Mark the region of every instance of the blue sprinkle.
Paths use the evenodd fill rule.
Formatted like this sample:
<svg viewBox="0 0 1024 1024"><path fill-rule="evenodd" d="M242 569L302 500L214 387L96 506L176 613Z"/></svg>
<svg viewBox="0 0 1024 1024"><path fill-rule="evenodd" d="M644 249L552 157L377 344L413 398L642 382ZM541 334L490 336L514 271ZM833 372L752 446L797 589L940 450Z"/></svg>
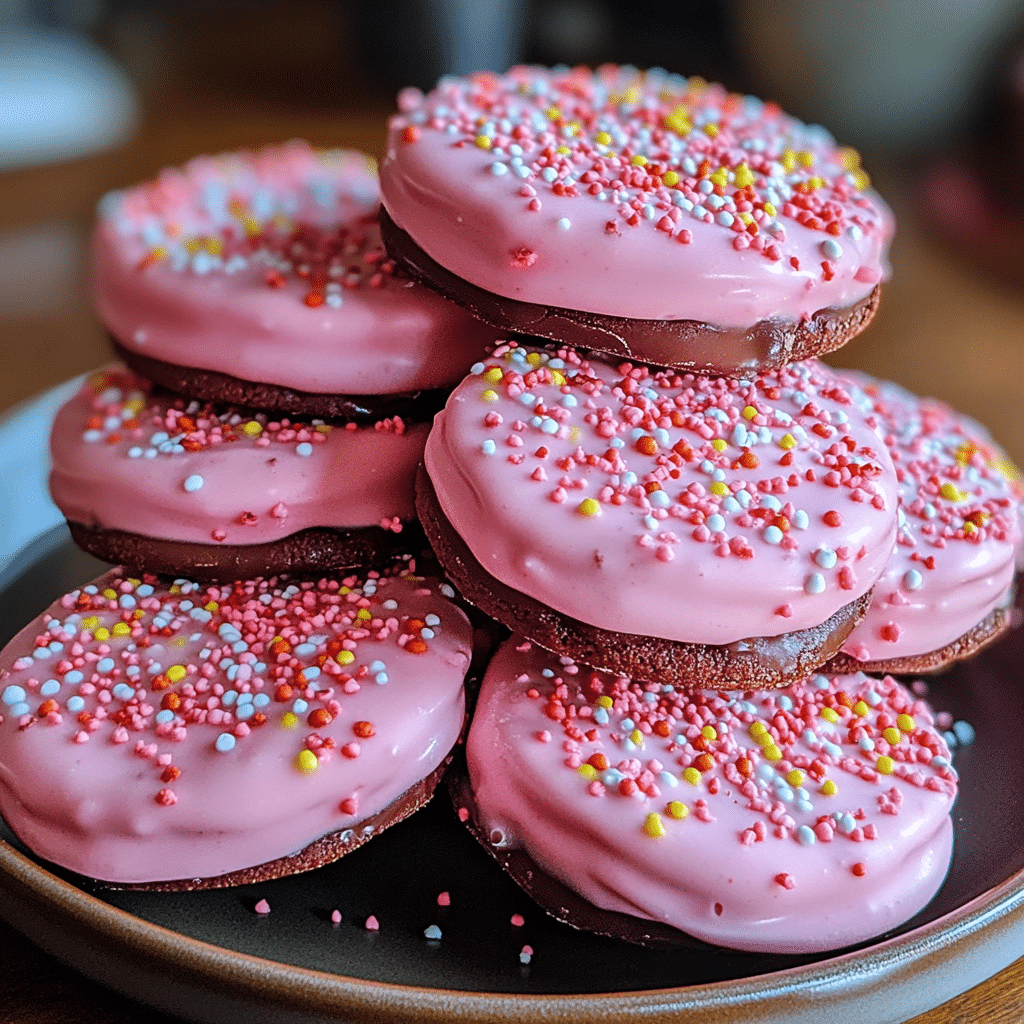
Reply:
<svg viewBox="0 0 1024 1024"><path fill-rule="evenodd" d="M666 770L664 770L659 773L658 777L662 784L667 786L670 788L674 788L678 786L678 781L675 775Z"/></svg>
<svg viewBox="0 0 1024 1024"><path fill-rule="evenodd" d="M607 710L602 707L598 707L593 714L593 718L596 723L600 725L608 725L609 717Z"/></svg>
<svg viewBox="0 0 1024 1024"><path fill-rule="evenodd" d="M60 691L61 685L57 680L52 679L44 682L39 691L41 696L46 697L51 697L55 695Z"/></svg>
<svg viewBox="0 0 1024 1024"><path fill-rule="evenodd" d="M233 734L225 732L218 735L215 744L216 749L223 754L229 752L236 746L236 739Z"/></svg>
<svg viewBox="0 0 1024 1024"><path fill-rule="evenodd" d="M814 553L814 560L817 565L824 569L831 569L837 564L837 555L834 550L826 546L822 546Z"/></svg>
<svg viewBox="0 0 1024 1024"><path fill-rule="evenodd" d="M239 703L236 708L235 715L238 719L244 721L256 713L256 709L252 703Z"/></svg>
<svg viewBox="0 0 1024 1024"><path fill-rule="evenodd" d="M257 693L253 698L253 705L257 708L267 707L271 701L270 696L264 693Z"/></svg>
<svg viewBox="0 0 1024 1024"><path fill-rule="evenodd" d="M105 657L96 662L96 668L99 673L110 673L114 668L116 663L111 657Z"/></svg>
<svg viewBox="0 0 1024 1024"><path fill-rule="evenodd" d="M783 532L776 525L770 525L763 531L762 538L768 543L775 545L780 544L784 536Z"/></svg>
<svg viewBox="0 0 1024 1024"><path fill-rule="evenodd" d="M603 772L600 777L601 781L605 786L610 788L618 785L624 777L622 773L616 768L610 767Z"/></svg>
<svg viewBox="0 0 1024 1024"><path fill-rule="evenodd" d="M69 712L77 713L85 708L85 699L78 695L73 695L67 700L66 705Z"/></svg>
<svg viewBox="0 0 1024 1024"><path fill-rule="evenodd" d="M379 685L384 685L388 683L389 679L387 673L382 671L383 672L376 673L374 677L375 682Z"/></svg>
<svg viewBox="0 0 1024 1024"><path fill-rule="evenodd" d="M112 692L113 696L122 701L131 701L135 696L135 689L126 683L118 683L113 687Z"/></svg>
<svg viewBox="0 0 1024 1024"><path fill-rule="evenodd" d="M953 730L959 744L965 746L973 742L976 737L975 729L967 721L959 720L954 723Z"/></svg>
<svg viewBox="0 0 1024 1024"><path fill-rule="evenodd" d="M186 478L183 483L183 487L186 492L195 492L202 488L204 484L204 480L202 476L198 474L193 474Z"/></svg>
<svg viewBox="0 0 1024 1024"><path fill-rule="evenodd" d="M496 445L493 439L487 439L481 444L481 449L484 454L493 455L496 450Z"/></svg>
<svg viewBox="0 0 1024 1024"><path fill-rule="evenodd" d="M808 846L813 845L816 841L816 836L813 830L808 825L802 825L797 829L796 838L801 845Z"/></svg>
<svg viewBox="0 0 1024 1024"><path fill-rule="evenodd" d="M222 705L229 707L233 705L238 698L238 691L231 689L233 690L228 690L222 695L221 700Z"/></svg>
<svg viewBox="0 0 1024 1024"><path fill-rule="evenodd" d="M155 719L158 724L166 724L172 722L176 716L171 709L162 709L156 714ZM70 700L68 703L69 710L72 710Z"/></svg>
<svg viewBox="0 0 1024 1024"><path fill-rule="evenodd" d="M297 714L301 714L308 710L308 702L302 698L298 698L293 702L292 711Z"/></svg>
<svg viewBox="0 0 1024 1024"><path fill-rule="evenodd" d="M82 672L78 670L73 670L66 673L64 677L64 682L71 684L76 684L82 682L84 678L84 676Z"/></svg>
<svg viewBox="0 0 1024 1024"><path fill-rule="evenodd" d="M824 577L819 573L812 573L806 578L804 586L805 591L809 594L819 594L824 592L826 585Z"/></svg>
<svg viewBox="0 0 1024 1024"><path fill-rule="evenodd" d="M704 524L711 533L718 533L724 531L726 524L724 517L718 513L714 513L707 518Z"/></svg>
<svg viewBox="0 0 1024 1024"><path fill-rule="evenodd" d="M27 695L25 690L20 686L12 684L5 688L2 697L5 704L12 705L20 703L25 700Z"/></svg>
<svg viewBox="0 0 1024 1024"><path fill-rule="evenodd" d="M315 654L317 649L317 645L309 642L298 644L294 649L294 654L298 657L307 657Z"/></svg>
<svg viewBox="0 0 1024 1024"><path fill-rule="evenodd" d="M424 929L424 935L427 940L436 941L441 939L442 935L441 929L437 925L433 924Z"/></svg>

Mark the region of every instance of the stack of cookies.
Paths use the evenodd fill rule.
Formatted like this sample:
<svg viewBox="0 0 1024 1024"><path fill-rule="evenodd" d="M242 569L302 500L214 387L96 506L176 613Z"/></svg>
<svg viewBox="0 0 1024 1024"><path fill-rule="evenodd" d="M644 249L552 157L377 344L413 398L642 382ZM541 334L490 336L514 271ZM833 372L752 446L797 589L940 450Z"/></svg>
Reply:
<svg viewBox="0 0 1024 1024"><path fill-rule="evenodd" d="M882 933L914 915L938 891L950 862L956 774L928 706L885 672L928 672L971 654L1007 629L1020 530L1017 476L981 426L886 383L836 373L816 360L865 329L877 306L894 222L853 152L767 103L663 72L604 66L596 70L522 68L443 81L432 94L402 93L381 174L386 251L408 274L515 337L501 342L456 389L428 436L416 507L437 556L463 596L514 631L486 674L467 745L468 777L455 786L475 834L516 879L556 916L587 929L647 942L679 941L682 933L734 948L792 953L834 949Z"/></svg>
<svg viewBox="0 0 1024 1024"><path fill-rule="evenodd" d="M415 522L414 482L432 416L483 349L492 330L423 287L396 275L379 242L377 168L366 156L293 143L256 152L202 158L102 201L92 260L94 304L123 362L96 372L58 415L52 433L52 494L82 548L121 567L62 598L11 642L0 670L0 812L37 854L90 877L119 885L193 889L275 877L333 860L427 801L465 724L464 684L473 633L448 584L413 573L423 541Z"/></svg>

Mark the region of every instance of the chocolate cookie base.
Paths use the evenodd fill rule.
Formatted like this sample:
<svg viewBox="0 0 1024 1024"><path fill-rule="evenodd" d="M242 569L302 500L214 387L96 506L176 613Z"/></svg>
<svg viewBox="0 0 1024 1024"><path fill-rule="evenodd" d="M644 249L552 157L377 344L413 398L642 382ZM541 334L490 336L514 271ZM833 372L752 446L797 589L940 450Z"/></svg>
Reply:
<svg viewBox="0 0 1024 1024"><path fill-rule="evenodd" d="M266 881L311 870L330 863L361 846L376 834L408 817L430 800L451 759L450 753L441 765L425 779L415 784L390 805L379 812L353 825L321 837L296 853L254 866L212 877L171 880L146 883L97 883L106 889L128 889L167 892L223 888Z"/></svg>
<svg viewBox="0 0 1024 1024"><path fill-rule="evenodd" d="M68 521L72 538L85 551L104 561L125 566L130 572L189 578L201 582L224 582L280 575L304 576L330 574L352 569L385 568L419 550L426 543L417 523L406 524L400 534L375 526L347 529L309 528L273 542L250 545L209 545L154 538L124 531L87 526L81 523Z"/></svg>
<svg viewBox="0 0 1024 1024"><path fill-rule="evenodd" d="M440 389L377 395L342 395L305 392L274 384L255 382L210 370L186 367L144 355L124 346L114 337L110 336L116 354L130 369L165 389L187 399L195 399L296 417L371 423L397 416L413 422L428 422L445 403L449 391Z"/></svg>
<svg viewBox="0 0 1024 1024"><path fill-rule="evenodd" d="M842 651L832 657L822 671L838 674L847 674L860 671L870 674L906 675L913 674L930 674L942 671L954 663L974 656L1009 630L1012 622L1013 606L993 610L984 620L957 639L937 650L918 655L889 659L881 659L861 662Z"/></svg>
<svg viewBox="0 0 1024 1024"><path fill-rule="evenodd" d="M707 645L606 630L565 615L497 580L486 571L445 517L427 473L421 465L417 480L417 509L423 529L439 561L466 600L539 645L586 665L632 678L692 689L746 690L778 688L805 678L838 653L842 644L865 614L871 602L871 591L840 609L819 626L771 637L750 638L723 645Z"/></svg>
<svg viewBox="0 0 1024 1024"><path fill-rule="evenodd" d="M571 346L595 350L623 358L679 368L693 373L726 376L744 376L754 371L779 368L790 363L835 351L866 328L873 317L880 302L880 286L876 286L868 296L847 308L819 310L807 319L794 322L772 319L760 321L750 327L731 329L691 320L659 320L633 319L526 302L486 291L451 273L423 251L405 231L397 227L382 205L380 212L381 235L388 254L415 280L426 285L498 328Z"/></svg>
<svg viewBox="0 0 1024 1024"><path fill-rule="evenodd" d="M475 800L465 767L463 763L452 768L447 780L450 796L461 818L463 809L468 815L464 823L474 837L505 871L547 914L575 929L622 940L649 948L707 950L713 947L668 925L597 907L541 868L524 849L494 844L479 826Z"/></svg>

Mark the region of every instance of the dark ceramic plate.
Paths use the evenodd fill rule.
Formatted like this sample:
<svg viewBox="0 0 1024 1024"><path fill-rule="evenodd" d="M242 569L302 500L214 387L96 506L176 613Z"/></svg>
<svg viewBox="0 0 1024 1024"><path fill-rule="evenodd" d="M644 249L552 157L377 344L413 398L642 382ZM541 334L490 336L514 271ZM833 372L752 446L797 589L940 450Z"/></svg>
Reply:
<svg viewBox="0 0 1024 1024"><path fill-rule="evenodd" d="M754 955L707 948L658 953L576 932L547 918L511 883L461 826L445 796L343 860L309 874L241 888L179 894L108 891L32 857L0 822L0 914L45 948L94 978L159 1008L199 1021L277 1020L298 1022L352 1020L595 1020L796 1022L829 1016L869 1024L905 1020L958 994L1006 966L1024 950L1024 771L1020 737L1024 708L1024 632L1020 631L979 658L931 683L934 705L972 723L978 739L955 755L963 786L955 811L956 843L950 875L932 904L903 927L869 944L825 956ZM103 565L75 550L61 526L41 536L0 579L0 642L57 596L99 574ZM423 931L432 924L442 929L440 941L428 941ZM528 966L519 961L525 944L535 951ZM270 904L269 916L253 912L261 898ZM380 931L365 930L368 915L378 918ZM440 892L450 892L451 906L438 907ZM515 913L526 919L520 928L510 924Z"/></svg>

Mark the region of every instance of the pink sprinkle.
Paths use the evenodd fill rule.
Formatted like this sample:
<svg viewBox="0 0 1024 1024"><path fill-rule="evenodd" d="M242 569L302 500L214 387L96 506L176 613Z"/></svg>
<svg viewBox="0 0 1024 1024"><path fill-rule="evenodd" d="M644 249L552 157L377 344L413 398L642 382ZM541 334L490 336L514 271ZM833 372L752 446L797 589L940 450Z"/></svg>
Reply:
<svg viewBox="0 0 1024 1024"><path fill-rule="evenodd" d="M523 247L516 249L511 252L511 263L513 267L525 269L533 266L537 260L537 254L528 248ZM534 200L530 205L531 209L539 209L540 203ZM538 203L535 208L532 203Z"/></svg>
<svg viewBox="0 0 1024 1024"><path fill-rule="evenodd" d="M442 891L437 897L437 905L445 907L450 906L451 901L449 891Z"/></svg>
<svg viewBox="0 0 1024 1024"><path fill-rule="evenodd" d="M155 796L155 801L162 806L171 806L177 803L178 799L175 793L170 788L164 788Z"/></svg>
<svg viewBox="0 0 1024 1024"><path fill-rule="evenodd" d="M270 907L266 899L261 899L254 907L255 912L260 915L266 915L270 913Z"/></svg>
<svg viewBox="0 0 1024 1024"><path fill-rule="evenodd" d="M793 612L792 606L787 603L780 606L775 610L775 615L782 617L788 618L792 616Z"/></svg>
<svg viewBox="0 0 1024 1024"><path fill-rule="evenodd" d="M795 882L790 874L783 872L776 875L774 879L777 884L788 890L791 890L795 888Z"/></svg>
<svg viewBox="0 0 1024 1024"><path fill-rule="evenodd" d="M531 945L524 945L519 955L520 962L523 964L528 964L532 958L532 956L534 951Z"/></svg>
<svg viewBox="0 0 1024 1024"><path fill-rule="evenodd" d="M369 931L379 931L379 924L378 920L374 915L370 915L365 922L365 929Z"/></svg>
<svg viewBox="0 0 1024 1024"><path fill-rule="evenodd" d="M521 927L524 925L525 921L523 916L517 913L518 914L513 914L510 920L511 924L515 927Z"/></svg>
<svg viewBox="0 0 1024 1024"><path fill-rule="evenodd" d="M342 916L340 912L336 909L332 911L331 918L332 924L336 925L340 924L342 920Z"/></svg>
<svg viewBox="0 0 1024 1024"><path fill-rule="evenodd" d="M460 807L458 810L458 815L460 822L465 823L469 819L470 815L468 809L464 807Z"/></svg>
<svg viewBox="0 0 1024 1024"><path fill-rule="evenodd" d="M359 804L357 797L353 796L345 799L340 802L339 808L345 815L354 815L357 813Z"/></svg>

